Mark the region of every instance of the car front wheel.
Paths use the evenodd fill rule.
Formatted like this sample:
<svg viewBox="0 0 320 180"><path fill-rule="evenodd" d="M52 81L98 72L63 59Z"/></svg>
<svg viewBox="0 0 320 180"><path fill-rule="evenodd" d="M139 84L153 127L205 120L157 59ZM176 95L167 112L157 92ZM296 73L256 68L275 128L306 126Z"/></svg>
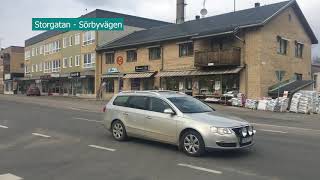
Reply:
<svg viewBox="0 0 320 180"><path fill-rule="evenodd" d="M180 141L180 145L182 148L184 152L184 153L190 156L198 157L204 154L205 150L205 147L204 142L201 136L198 132L191 130L190 130L183 134L183 135Z"/></svg>
<svg viewBox="0 0 320 180"><path fill-rule="evenodd" d="M127 139L127 137L126 130L124 125L121 121L117 120L116 121L112 123L112 134L115 140L116 139L118 141L123 141Z"/></svg>

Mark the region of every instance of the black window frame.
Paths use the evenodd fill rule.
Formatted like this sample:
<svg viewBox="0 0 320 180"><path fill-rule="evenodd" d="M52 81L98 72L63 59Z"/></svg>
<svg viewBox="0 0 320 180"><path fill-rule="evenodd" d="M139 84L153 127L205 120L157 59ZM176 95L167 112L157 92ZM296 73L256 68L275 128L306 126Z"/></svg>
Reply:
<svg viewBox="0 0 320 180"><path fill-rule="evenodd" d="M295 57L299 58L303 58L303 56L304 44L302 43L300 43L296 41L295 44Z"/></svg>
<svg viewBox="0 0 320 180"><path fill-rule="evenodd" d="M137 50L128 50L126 54L127 54L127 62L137 62Z"/></svg>
<svg viewBox="0 0 320 180"><path fill-rule="evenodd" d="M277 48L277 53L283 55L287 55L288 51L288 44L289 46L288 40L285 39L279 36L277 38L278 47Z"/></svg>
<svg viewBox="0 0 320 180"><path fill-rule="evenodd" d="M149 60L157 60L161 59L161 51L162 53L161 47L153 47L149 48Z"/></svg>
<svg viewBox="0 0 320 180"><path fill-rule="evenodd" d="M105 64L115 64L115 58L114 53L105 53Z"/></svg>
<svg viewBox="0 0 320 180"><path fill-rule="evenodd" d="M194 54L194 46L193 42L186 42L188 43L183 43L179 44L179 57L184 57L193 56ZM185 51L183 50L184 48L185 50Z"/></svg>

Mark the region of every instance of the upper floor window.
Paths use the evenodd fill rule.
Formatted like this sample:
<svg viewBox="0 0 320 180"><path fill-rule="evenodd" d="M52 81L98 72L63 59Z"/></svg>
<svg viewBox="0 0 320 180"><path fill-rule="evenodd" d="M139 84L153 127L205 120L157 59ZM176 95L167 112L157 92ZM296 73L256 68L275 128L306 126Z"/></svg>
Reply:
<svg viewBox="0 0 320 180"><path fill-rule="evenodd" d="M68 59L67 58L63 58L63 68L67 68L68 66Z"/></svg>
<svg viewBox="0 0 320 180"><path fill-rule="evenodd" d="M60 72L60 60L53 60L52 63L52 72Z"/></svg>
<svg viewBox="0 0 320 180"><path fill-rule="evenodd" d="M51 61L46 61L48 62L44 62L44 73L50 73L51 72L51 68L52 66Z"/></svg>
<svg viewBox="0 0 320 180"><path fill-rule="evenodd" d="M73 44L73 36L69 36L69 46L72 46Z"/></svg>
<svg viewBox="0 0 320 180"><path fill-rule="evenodd" d="M35 48L32 48L31 56L35 56Z"/></svg>
<svg viewBox="0 0 320 180"><path fill-rule="evenodd" d="M106 60L105 64L114 64L115 63L114 54L115 53L107 53L105 54Z"/></svg>
<svg viewBox="0 0 320 180"><path fill-rule="evenodd" d="M80 55L76 55L78 56L75 56L75 66L80 66Z"/></svg>
<svg viewBox="0 0 320 180"><path fill-rule="evenodd" d="M87 31L83 33L83 44L86 45L91 44L95 42L95 31Z"/></svg>
<svg viewBox="0 0 320 180"><path fill-rule="evenodd" d="M295 44L295 57L302 58L303 56L303 54L304 44L296 41Z"/></svg>
<svg viewBox="0 0 320 180"><path fill-rule="evenodd" d="M80 43L80 34L79 33L75 35L75 45L79 45Z"/></svg>
<svg viewBox="0 0 320 180"><path fill-rule="evenodd" d="M70 38L66 37L64 38L63 39L63 48L65 48L69 46L70 46Z"/></svg>
<svg viewBox="0 0 320 180"><path fill-rule="evenodd" d="M30 50L26 51L25 52L25 60L29 60L31 56L31 54Z"/></svg>
<svg viewBox="0 0 320 180"><path fill-rule="evenodd" d="M91 68L95 67L95 53L90 53L88 54L84 54L83 59L83 68Z"/></svg>
<svg viewBox="0 0 320 180"><path fill-rule="evenodd" d="M28 65L25 65L25 72L26 74L30 73L30 69Z"/></svg>
<svg viewBox="0 0 320 180"><path fill-rule="evenodd" d="M152 60L156 60L161 58L161 48L159 47L152 47L154 48L149 48L149 59Z"/></svg>
<svg viewBox="0 0 320 180"><path fill-rule="evenodd" d="M71 57L73 56L69 57L69 67L72 67L73 65L73 57Z"/></svg>
<svg viewBox="0 0 320 180"><path fill-rule="evenodd" d="M188 42L190 43L185 43L179 44L179 57L188 56L192 56L193 54L193 49L194 51L193 44L192 42Z"/></svg>
<svg viewBox="0 0 320 180"><path fill-rule="evenodd" d="M43 64L41 62L39 65L39 71L42 72Z"/></svg>
<svg viewBox="0 0 320 180"><path fill-rule="evenodd" d="M136 62L137 60L137 51L135 50L130 50L128 51L127 52L127 62Z"/></svg>
<svg viewBox="0 0 320 180"><path fill-rule="evenodd" d="M287 54L288 40L283 38L279 36L277 37L278 47L277 52L280 54L286 55Z"/></svg>
<svg viewBox="0 0 320 180"><path fill-rule="evenodd" d="M44 54L51 54L57 52L59 52L61 48L60 45L60 41L58 40L56 41L54 41L45 45L44 48Z"/></svg>

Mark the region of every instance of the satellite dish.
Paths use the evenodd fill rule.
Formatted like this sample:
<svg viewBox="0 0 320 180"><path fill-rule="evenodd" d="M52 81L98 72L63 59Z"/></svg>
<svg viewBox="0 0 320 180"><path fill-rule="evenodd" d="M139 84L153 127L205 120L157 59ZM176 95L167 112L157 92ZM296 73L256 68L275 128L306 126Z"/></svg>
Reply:
<svg viewBox="0 0 320 180"><path fill-rule="evenodd" d="M207 9L203 8L200 12L200 13L202 16L206 16L208 12Z"/></svg>

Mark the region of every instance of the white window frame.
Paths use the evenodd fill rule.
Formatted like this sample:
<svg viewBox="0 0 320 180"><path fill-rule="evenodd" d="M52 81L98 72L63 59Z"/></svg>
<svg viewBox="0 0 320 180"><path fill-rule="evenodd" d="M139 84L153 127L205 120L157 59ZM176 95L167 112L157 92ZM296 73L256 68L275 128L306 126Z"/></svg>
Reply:
<svg viewBox="0 0 320 180"><path fill-rule="evenodd" d="M60 72L61 69L60 64L60 60L53 60L52 63L52 72Z"/></svg>
<svg viewBox="0 0 320 180"><path fill-rule="evenodd" d="M95 66L96 58L95 53L87 53L89 54L84 54L83 57L83 68L94 68Z"/></svg>
<svg viewBox="0 0 320 180"><path fill-rule="evenodd" d="M63 58L63 68L67 68L68 66L68 58Z"/></svg>
<svg viewBox="0 0 320 180"><path fill-rule="evenodd" d="M35 48L32 48L31 56L33 57L35 54Z"/></svg>
<svg viewBox="0 0 320 180"><path fill-rule="evenodd" d="M31 56L31 54L30 50L26 50L28 51L25 51L25 60L29 60Z"/></svg>
<svg viewBox="0 0 320 180"><path fill-rule="evenodd" d="M80 55L76 55L75 58L75 66L78 66L76 67L80 66L80 60L81 56Z"/></svg>
<svg viewBox="0 0 320 180"><path fill-rule="evenodd" d="M69 36L69 46L72 46L73 44L73 36Z"/></svg>
<svg viewBox="0 0 320 180"><path fill-rule="evenodd" d="M95 31L87 31L83 33L83 45L89 45L94 43L95 41Z"/></svg>
<svg viewBox="0 0 320 180"><path fill-rule="evenodd" d="M39 72L42 72L43 64L44 63L40 63L39 66Z"/></svg>
<svg viewBox="0 0 320 180"><path fill-rule="evenodd" d="M40 55L42 55L43 53L44 48L43 50L44 46L41 46L39 47L40 51Z"/></svg>
<svg viewBox="0 0 320 180"><path fill-rule="evenodd" d="M75 39L75 43L73 44L78 45L80 44L80 33L77 34L75 34L75 38L73 39Z"/></svg>
<svg viewBox="0 0 320 180"><path fill-rule="evenodd" d="M69 58L69 67L72 67L73 66L73 62L71 61L73 61L73 57L71 55Z"/></svg>

